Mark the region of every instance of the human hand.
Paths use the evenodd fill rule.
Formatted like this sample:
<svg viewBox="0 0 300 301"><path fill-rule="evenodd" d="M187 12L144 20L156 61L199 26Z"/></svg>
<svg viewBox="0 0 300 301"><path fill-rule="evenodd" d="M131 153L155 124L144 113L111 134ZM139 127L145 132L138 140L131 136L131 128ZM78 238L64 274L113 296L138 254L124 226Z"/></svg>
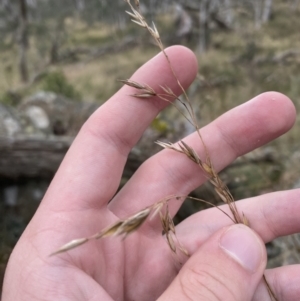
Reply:
<svg viewBox="0 0 300 301"><path fill-rule="evenodd" d="M275 237L300 232L299 214L300 210L299 190L274 193L238 202L238 210L245 213L254 231L242 225L232 225L231 221L216 209L210 209L193 215L177 226L177 237L191 255L178 274L169 248L162 236L160 224L149 220L137 231L122 241L117 238L107 238L97 241L92 241L66 253L48 257L58 247L75 238L88 236L111 224L140 210L170 194L185 195L205 181L205 176L198 176L199 168L184 156L169 150L162 151L145 162L120 192L114 196L119 184L128 153L158 112L167 105L160 99L142 100L131 97L132 88L125 86L90 117L81 130L67 154L35 215L21 237L10 258L5 277L2 301L37 300L106 300L205 300L270 300L266 289L261 281L266 262L266 256L262 242L272 241ZM258 96L254 99L226 113L201 130L202 135L216 170L220 170L232 162L235 158L272 140L290 129L295 119L295 108L288 98L276 92L269 92ZM181 93L163 56L159 54L136 72L131 79L146 84L158 91L161 84L170 87L176 94ZM300 266L290 266L267 271L266 276L279 300L298 301L300 292L299 282ZM183 86L187 87L197 74L197 63L193 54L185 48L177 46L166 50ZM195 149L200 156L205 153L196 133L183 140ZM168 204L171 212L175 214L180 206L179 201Z"/></svg>

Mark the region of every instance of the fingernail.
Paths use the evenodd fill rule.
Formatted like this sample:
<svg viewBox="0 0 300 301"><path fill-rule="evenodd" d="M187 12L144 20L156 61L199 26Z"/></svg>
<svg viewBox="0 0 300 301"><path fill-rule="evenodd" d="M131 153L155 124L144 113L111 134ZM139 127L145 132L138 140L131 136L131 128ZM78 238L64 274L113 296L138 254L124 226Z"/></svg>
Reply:
<svg viewBox="0 0 300 301"><path fill-rule="evenodd" d="M239 224L231 226L227 231L223 233L220 239L220 247L233 259L237 262L243 267L247 270L253 273L257 271L260 266L263 259L263 245L257 236L247 226Z"/></svg>

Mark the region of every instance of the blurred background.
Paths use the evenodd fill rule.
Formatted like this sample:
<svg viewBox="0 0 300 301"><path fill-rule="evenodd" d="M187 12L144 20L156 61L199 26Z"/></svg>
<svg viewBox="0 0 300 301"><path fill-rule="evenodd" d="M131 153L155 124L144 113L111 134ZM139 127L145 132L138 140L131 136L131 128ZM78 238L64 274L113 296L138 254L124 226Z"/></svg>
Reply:
<svg viewBox="0 0 300 301"><path fill-rule="evenodd" d="M122 86L118 80L129 78L134 71L158 52L152 39L143 29L133 24L125 11L129 9L123 0L0 0L0 285L3 278L5 267L11 251L35 211L72 140L88 116ZM187 92L193 102L201 127L224 112L265 91L274 90L284 93L292 99L299 112L300 99L300 0L141 0L140 10L150 22L154 21L166 46L177 44L185 45L195 52L199 61L199 74ZM221 173L235 198L239 199L273 191L300 187L299 161L300 157L300 120L298 116L295 127L287 134L273 142L239 159ZM193 130L174 109L168 109L160 114L131 153L121 183L120 188L144 160L160 149L152 143L157 139L174 142ZM267 245L270 267L300 262L300 241L298 235L282 238ZM220 201L208 184L191 193L196 196L216 203ZM196 211L203 209L202 205L187 201L176 217L177 222Z"/></svg>

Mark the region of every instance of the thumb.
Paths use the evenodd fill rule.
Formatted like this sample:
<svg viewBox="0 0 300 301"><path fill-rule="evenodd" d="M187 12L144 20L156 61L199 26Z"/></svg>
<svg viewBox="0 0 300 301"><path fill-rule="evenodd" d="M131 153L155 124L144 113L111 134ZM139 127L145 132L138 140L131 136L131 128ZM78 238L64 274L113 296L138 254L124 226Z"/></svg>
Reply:
<svg viewBox="0 0 300 301"><path fill-rule="evenodd" d="M223 300L240 301L251 301L257 286L261 279L266 265L267 258L264 244L260 238L249 228L244 225L239 224L224 228L217 232L203 244L200 248L186 263L182 268L177 276L166 291L160 296L159 301L170 300L195 300L200 301L204 300L217 301Z"/></svg>

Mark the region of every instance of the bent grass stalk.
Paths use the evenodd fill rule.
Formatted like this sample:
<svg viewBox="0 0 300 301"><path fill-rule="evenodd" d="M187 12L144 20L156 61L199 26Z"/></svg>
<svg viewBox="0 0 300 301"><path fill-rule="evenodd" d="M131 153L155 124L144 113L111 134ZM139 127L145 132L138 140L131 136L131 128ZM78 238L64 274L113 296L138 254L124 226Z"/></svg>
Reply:
<svg viewBox="0 0 300 301"><path fill-rule="evenodd" d="M178 250L187 256L189 255L186 249L181 245L176 236L176 230L168 205L171 200L182 200L189 199L203 202L215 207L228 217L234 223L240 223L250 227L250 223L244 214L238 211L234 198L226 185L221 179L215 170L205 143L202 137L197 121L192 104L185 90L180 82L171 62L166 52L157 29L154 23L150 26L139 10L140 0L134 0L135 6L131 3L131 0L123 0L129 5L131 12L125 12L132 17L133 22L148 31L165 57L172 73L178 85L182 92L184 99L177 97L173 91L168 87L160 86L164 93L157 93L153 88L146 84L130 80L119 80L124 84L134 88L138 91L130 96L138 98L151 100L152 97L157 97L173 105L188 122L192 124L198 134L200 140L205 151L205 158L201 159L193 148L187 145L183 140L176 144L168 143L157 141L156 143L163 148L172 150L182 154L198 165L200 169L205 175L222 201L227 204L231 212L232 217L219 207L207 201L189 196L172 195L161 200L152 205L145 208L125 219L120 220L92 236L73 240L63 246L51 254L50 256L65 252L86 243L91 240L99 239L110 236L121 236L124 238L131 233L137 230L147 219L151 219L158 215L168 244L172 252L176 255ZM263 278L271 300L279 301L275 295L264 274ZM184 108L186 112L184 112L170 99L177 99Z"/></svg>

